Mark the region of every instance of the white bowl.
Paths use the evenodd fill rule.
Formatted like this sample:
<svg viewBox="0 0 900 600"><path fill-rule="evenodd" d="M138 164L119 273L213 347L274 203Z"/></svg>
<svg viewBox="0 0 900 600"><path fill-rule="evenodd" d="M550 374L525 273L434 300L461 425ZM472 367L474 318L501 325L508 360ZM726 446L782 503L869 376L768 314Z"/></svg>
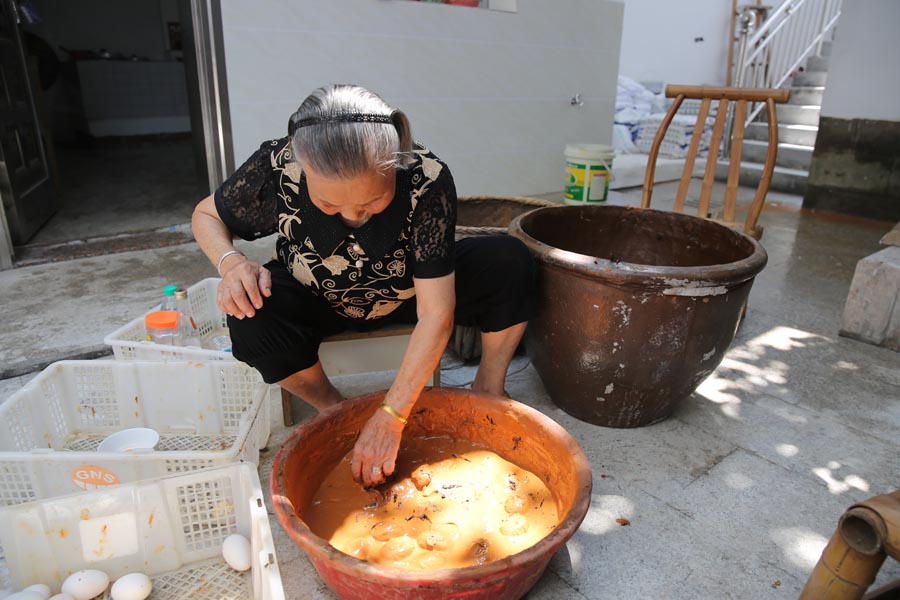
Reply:
<svg viewBox="0 0 900 600"><path fill-rule="evenodd" d="M116 432L105 438L97 447L97 452L121 452L144 451L152 451L158 442L160 437L158 432L149 428L131 428Z"/></svg>

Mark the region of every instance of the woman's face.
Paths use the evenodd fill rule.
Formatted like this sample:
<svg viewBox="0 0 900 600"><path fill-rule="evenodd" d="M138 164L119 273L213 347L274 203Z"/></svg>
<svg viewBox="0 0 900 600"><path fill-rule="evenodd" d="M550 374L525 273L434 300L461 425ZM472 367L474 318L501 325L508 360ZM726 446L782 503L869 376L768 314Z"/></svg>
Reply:
<svg viewBox="0 0 900 600"><path fill-rule="evenodd" d="M361 227L370 217L383 211L387 208L394 196L396 180L396 172L394 168L375 170L344 179L328 179L304 166L309 194L312 202L321 211L330 215L337 214L346 225L352 228Z"/></svg>

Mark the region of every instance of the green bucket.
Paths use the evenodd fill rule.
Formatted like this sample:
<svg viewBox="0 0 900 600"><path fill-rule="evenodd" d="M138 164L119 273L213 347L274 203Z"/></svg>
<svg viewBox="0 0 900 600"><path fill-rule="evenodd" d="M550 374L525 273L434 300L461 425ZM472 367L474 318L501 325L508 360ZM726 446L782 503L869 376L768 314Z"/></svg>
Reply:
<svg viewBox="0 0 900 600"><path fill-rule="evenodd" d="M565 150L566 170L565 203L571 205L600 204L607 200L609 182L612 176L612 166L614 151L611 146L596 144L568 144Z"/></svg>

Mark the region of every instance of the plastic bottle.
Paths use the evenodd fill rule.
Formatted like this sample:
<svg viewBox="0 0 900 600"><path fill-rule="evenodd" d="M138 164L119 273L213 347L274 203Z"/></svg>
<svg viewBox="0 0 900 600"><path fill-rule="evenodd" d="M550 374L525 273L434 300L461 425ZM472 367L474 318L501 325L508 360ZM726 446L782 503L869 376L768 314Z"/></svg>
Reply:
<svg viewBox="0 0 900 600"><path fill-rule="evenodd" d="M159 310L163 311L170 310L176 310L175 298L174 297L175 292L179 287L175 285L168 285L163 288L164 294L163 300L160 306Z"/></svg>
<svg viewBox="0 0 900 600"><path fill-rule="evenodd" d="M181 337L181 346L202 347L200 339L199 330L193 317L188 299L188 291L182 288L177 288L174 292L174 296L175 308L178 313L178 326Z"/></svg>
<svg viewBox="0 0 900 600"><path fill-rule="evenodd" d="M231 352L232 350L232 344L230 336L225 333L218 333L209 338L204 345L206 349L218 351Z"/></svg>
<svg viewBox="0 0 900 600"><path fill-rule="evenodd" d="M155 343L167 345L181 345L180 340L181 338L178 326L178 313L173 310L166 310L164 311L156 311L149 313L145 316L145 325L147 332L147 340Z"/></svg>

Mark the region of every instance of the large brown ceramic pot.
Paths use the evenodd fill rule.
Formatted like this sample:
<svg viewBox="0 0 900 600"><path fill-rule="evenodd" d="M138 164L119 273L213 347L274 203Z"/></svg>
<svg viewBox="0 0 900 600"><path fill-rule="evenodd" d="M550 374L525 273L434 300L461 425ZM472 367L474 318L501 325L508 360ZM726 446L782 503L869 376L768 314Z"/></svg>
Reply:
<svg viewBox="0 0 900 600"><path fill-rule="evenodd" d="M638 427L664 419L718 366L734 336L755 275L766 265L767 255L756 240L711 221L677 213L612 206L542 208L518 217L510 224L510 233L527 244L539 263L539 316L531 323L527 340L528 351L553 401L570 415L594 424L613 427Z"/></svg>
<svg viewBox="0 0 900 600"><path fill-rule="evenodd" d="M361 428L384 399L384 391L348 400L322 412L299 427L282 446L274 462L271 480L271 492L277 518L290 537L305 550L322 579L340 598L356 600L401 599L423 599L510 600L522 597L540 577L550 559L578 529L591 502L591 467L577 442L560 426L541 413L515 401L466 390L435 388L422 393L402 435L415 437L445 435L488 447L505 459L540 476L555 498L561 523L549 535L527 550L481 566L424 572L411 571L362 561L339 551L312 532L304 520L304 513L325 477L353 446Z"/></svg>

